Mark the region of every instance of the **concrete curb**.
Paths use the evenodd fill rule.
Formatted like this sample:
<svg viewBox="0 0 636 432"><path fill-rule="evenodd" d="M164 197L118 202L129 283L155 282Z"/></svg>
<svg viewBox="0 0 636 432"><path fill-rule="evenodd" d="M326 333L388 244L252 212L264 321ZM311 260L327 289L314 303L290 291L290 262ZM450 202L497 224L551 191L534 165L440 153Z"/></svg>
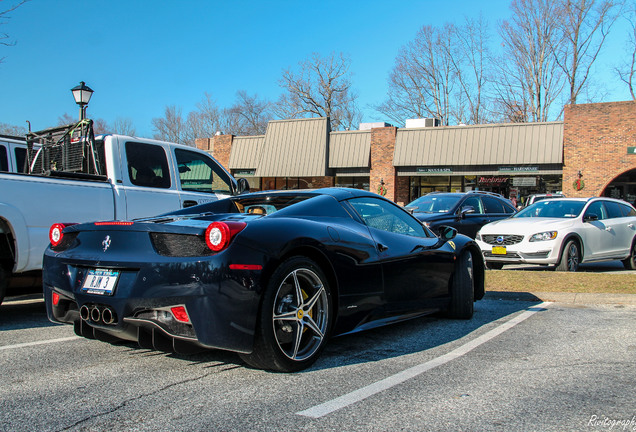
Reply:
<svg viewBox="0 0 636 432"><path fill-rule="evenodd" d="M578 304L606 304L629 305L636 305L636 294L621 294L599 293L572 293L550 292L515 292L493 291L487 291L483 299L494 300L538 301L548 301L561 303Z"/></svg>

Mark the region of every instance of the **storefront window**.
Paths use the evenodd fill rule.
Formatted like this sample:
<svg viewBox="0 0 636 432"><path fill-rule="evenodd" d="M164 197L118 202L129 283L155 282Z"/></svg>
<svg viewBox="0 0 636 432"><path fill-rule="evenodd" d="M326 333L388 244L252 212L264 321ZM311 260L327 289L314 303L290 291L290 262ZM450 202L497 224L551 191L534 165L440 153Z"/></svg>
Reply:
<svg viewBox="0 0 636 432"><path fill-rule="evenodd" d="M364 190L369 191L370 177L368 176L340 176L335 178L335 187L344 187L360 189Z"/></svg>

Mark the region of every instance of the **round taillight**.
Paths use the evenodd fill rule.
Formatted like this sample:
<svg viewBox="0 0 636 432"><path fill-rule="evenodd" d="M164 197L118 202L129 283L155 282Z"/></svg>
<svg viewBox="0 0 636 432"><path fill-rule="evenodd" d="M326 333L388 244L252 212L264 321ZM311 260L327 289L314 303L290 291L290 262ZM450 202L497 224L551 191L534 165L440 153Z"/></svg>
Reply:
<svg viewBox="0 0 636 432"><path fill-rule="evenodd" d="M58 246L61 242L63 238L63 230L66 226L65 224L57 223L51 226L49 233L49 239L52 246Z"/></svg>
<svg viewBox="0 0 636 432"><path fill-rule="evenodd" d="M206 243L209 248L213 251L217 252L222 250L229 244L230 238L230 229L225 223L221 222L215 222L210 224L206 230L205 237Z"/></svg>

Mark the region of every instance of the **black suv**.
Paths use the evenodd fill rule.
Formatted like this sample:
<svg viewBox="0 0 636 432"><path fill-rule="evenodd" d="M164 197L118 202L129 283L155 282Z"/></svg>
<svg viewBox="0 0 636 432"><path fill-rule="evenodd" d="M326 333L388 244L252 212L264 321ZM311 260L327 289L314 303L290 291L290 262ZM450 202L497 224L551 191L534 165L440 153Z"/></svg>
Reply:
<svg viewBox="0 0 636 432"><path fill-rule="evenodd" d="M512 203L501 195L489 192L476 191L453 193L433 192L423 196L409 203L405 208L437 234L440 226L445 225L451 226L457 229L459 233L464 234L474 239L477 233L484 224L498 220L507 218L513 215L516 211Z"/></svg>

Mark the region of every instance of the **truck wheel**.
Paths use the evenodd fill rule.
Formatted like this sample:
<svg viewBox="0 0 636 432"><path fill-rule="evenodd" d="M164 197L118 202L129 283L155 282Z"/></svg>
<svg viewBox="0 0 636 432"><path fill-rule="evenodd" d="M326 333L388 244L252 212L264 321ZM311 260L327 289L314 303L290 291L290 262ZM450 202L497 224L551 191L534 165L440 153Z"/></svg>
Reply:
<svg viewBox="0 0 636 432"><path fill-rule="evenodd" d="M474 309L474 272L472 254L467 251L462 253L455 267L451 282L450 291L451 300L447 312L448 318L461 319L468 319L472 318Z"/></svg>
<svg viewBox="0 0 636 432"><path fill-rule="evenodd" d="M6 270L1 267L0 268L0 305L1 305L3 301L6 294L6 290L8 285L8 275L6 271Z"/></svg>

